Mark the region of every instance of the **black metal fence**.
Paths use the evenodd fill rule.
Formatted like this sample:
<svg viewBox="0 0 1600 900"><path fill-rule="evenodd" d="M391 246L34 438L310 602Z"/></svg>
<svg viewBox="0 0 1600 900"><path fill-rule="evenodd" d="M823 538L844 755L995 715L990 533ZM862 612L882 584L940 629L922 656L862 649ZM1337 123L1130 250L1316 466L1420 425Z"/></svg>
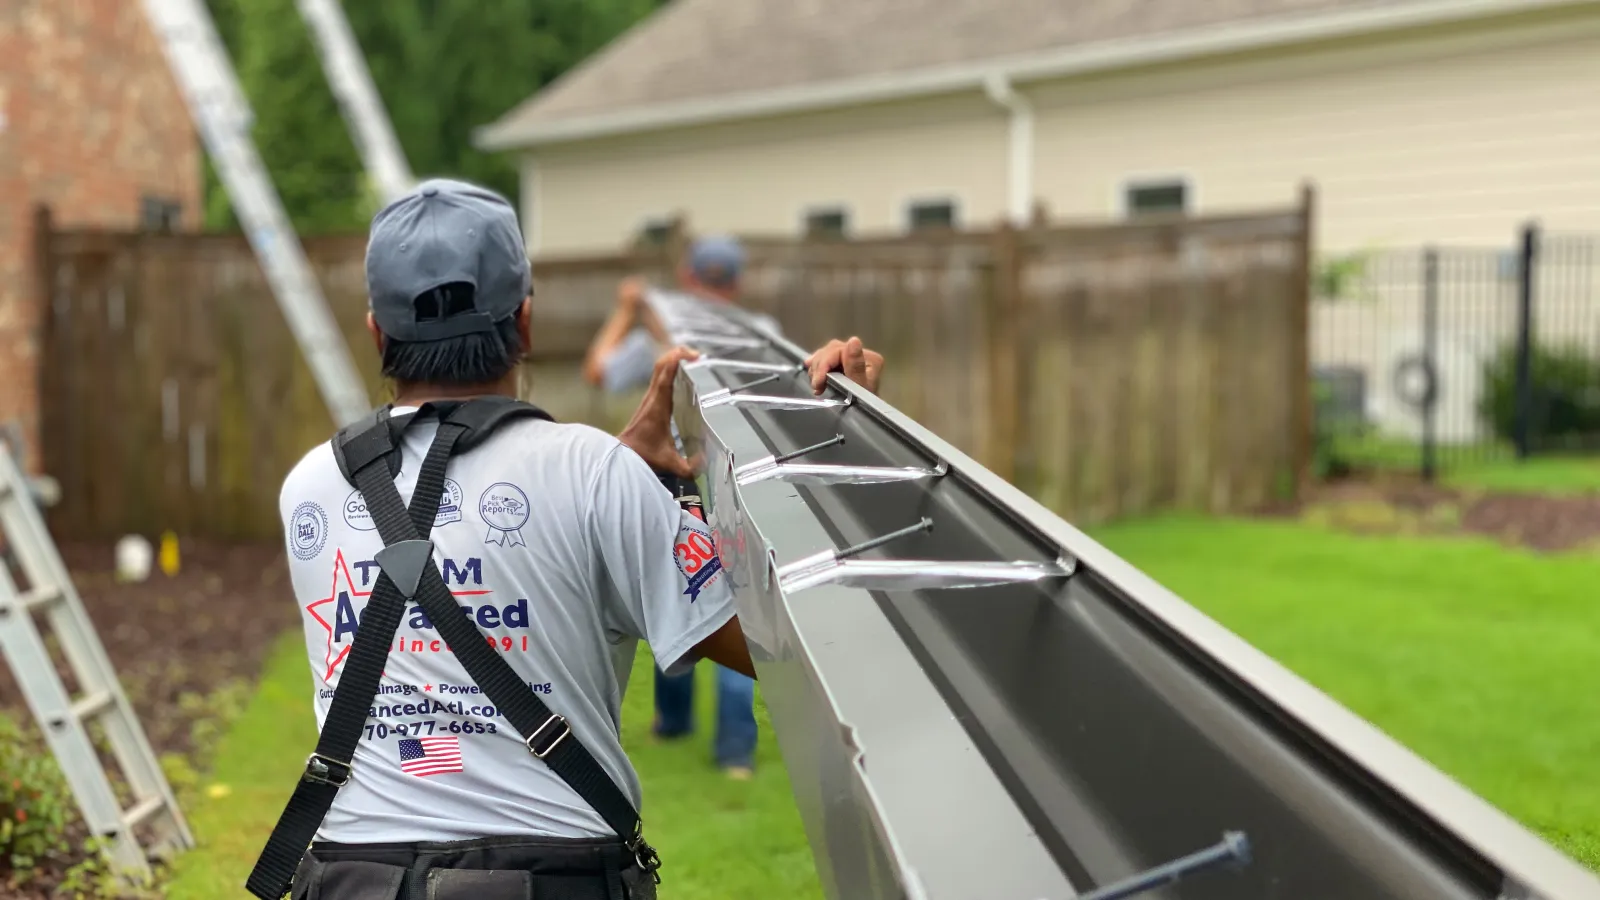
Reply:
<svg viewBox="0 0 1600 900"><path fill-rule="evenodd" d="M1517 459L1540 453L1600 452L1600 236L1547 234L1529 225L1514 244L1500 247L1431 247L1351 255L1323 262L1317 273L1312 318L1312 362L1317 394L1317 458L1324 475L1365 468L1414 468L1430 479L1443 468L1496 458Z"/></svg>

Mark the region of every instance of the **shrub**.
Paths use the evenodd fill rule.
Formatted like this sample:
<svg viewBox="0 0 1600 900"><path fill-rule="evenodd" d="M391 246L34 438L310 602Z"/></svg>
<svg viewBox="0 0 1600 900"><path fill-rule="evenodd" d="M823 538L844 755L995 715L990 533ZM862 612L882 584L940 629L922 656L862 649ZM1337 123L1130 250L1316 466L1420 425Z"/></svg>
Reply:
<svg viewBox="0 0 1600 900"><path fill-rule="evenodd" d="M1349 453L1351 445L1366 436L1367 426L1364 415L1356 407L1365 389L1359 380L1351 382L1348 371L1326 370L1313 374L1312 395L1314 420L1312 474L1319 480L1339 479L1350 475L1355 467Z"/></svg>
<svg viewBox="0 0 1600 900"><path fill-rule="evenodd" d="M131 873L117 873L110 867L107 842L99 838L88 838L84 845L84 858L64 873L52 896L64 900L161 900L164 894L154 876L150 874L136 876Z"/></svg>
<svg viewBox="0 0 1600 900"><path fill-rule="evenodd" d="M73 801L53 757L34 736L25 732L5 714L0 713L0 781L0 879L17 886L33 879L35 866L45 857L68 850L67 827L72 815Z"/></svg>
<svg viewBox="0 0 1600 900"><path fill-rule="evenodd" d="M1530 443L1536 446L1568 443L1583 438L1600 438L1600 361L1578 346L1546 347L1535 346L1530 359L1532 405L1529 426ZM1485 363L1483 391L1479 403L1479 415L1497 437L1509 441L1514 440L1517 414L1516 347L1510 344Z"/></svg>
<svg viewBox="0 0 1600 900"><path fill-rule="evenodd" d="M1312 275L1313 290L1316 296L1322 299L1332 301L1355 298L1363 295L1362 287L1370 267L1371 253L1353 253L1345 255L1324 257L1316 262Z"/></svg>

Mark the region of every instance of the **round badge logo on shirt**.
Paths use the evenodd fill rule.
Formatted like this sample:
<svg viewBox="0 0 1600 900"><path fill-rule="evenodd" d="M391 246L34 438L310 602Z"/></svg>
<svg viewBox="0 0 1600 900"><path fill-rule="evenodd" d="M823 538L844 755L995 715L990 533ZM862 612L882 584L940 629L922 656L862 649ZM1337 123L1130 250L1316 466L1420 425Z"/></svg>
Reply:
<svg viewBox="0 0 1600 900"><path fill-rule="evenodd" d="M491 485L481 496L479 509L480 515L488 529L485 536L485 542L505 546L526 546L519 530L527 524L530 514L530 505L526 494L517 486L503 482Z"/></svg>
<svg viewBox="0 0 1600 900"><path fill-rule="evenodd" d="M290 521L291 544L295 557L306 562L313 559L321 553L326 543L328 535L328 519L324 511L318 504L311 502L303 502L296 507Z"/></svg>
<svg viewBox="0 0 1600 900"><path fill-rule="evenodd" d="M463 517L462 509L464 494L459 484L452 479L446 479L439 509L434 522L435 527L461 521ZM367 508L365 499L359 489L351 492L344 501L343 510L344 519L349 527L361 531L375 531L376 527Z"/></svg>
<svg viewBox="0 0 1600 900"><path fill-rule="evenodd" d="M699 518L683 521L678 533L674 551L676 565L687 582L684 595L689 597L691 603L698 599L701 592L723 569L710 529Z"/></svg>
<svg viewBox="0 0 1600 900"><path fill-rule="evenodd" d="M359 490L354 490L347 497L343 506L343 516L348 526L358 531L372 531L376 528L367 509L364 497Z"/></svg>
<svg viewBox="0 0 1600 900"><path fill-rule="evenodd" d="M445 479L444 493L434 523L435 527L461 521L463 517L462 509L463 495L461 487L453 479Z"/></svg>

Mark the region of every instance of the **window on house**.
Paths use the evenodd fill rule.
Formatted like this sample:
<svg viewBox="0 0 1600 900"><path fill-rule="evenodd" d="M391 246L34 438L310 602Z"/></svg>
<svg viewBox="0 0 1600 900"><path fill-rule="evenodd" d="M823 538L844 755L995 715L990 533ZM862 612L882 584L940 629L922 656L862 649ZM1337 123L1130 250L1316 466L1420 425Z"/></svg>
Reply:
<svg viewBox="0 0 1600 900"><path fill-rule="evenodd" d="M1125 187L1125 208L1129 216L1182 214L1187 212L1188 191L1186 183L1180 180L1172 180L1132 183Z"/></svg>
<svg viewBox="0 0 1600 900"><path fill-rule="evenodd" d="M181 204L167 198L146 195L140 199L140 229L147 231L169 232L175 230L180 223L181 213Z"/></svg>
<svg viewBox="0 0 1600 900"><path fill-rule="evenodd" d="M943 230L954 229L956 222L954 202L947 200L914 201L908 208L908 227L910 231Z"/></svg>
<svg viewBox="0 0 1600 900"><path fill-rule="evenodd" d="M842 208L821 208L808 211L805 216L805 234L808 238L821 239L841 239L846 236L848 225L848 213Z"/></svg>
<svg viewBox="0 0 1600 900"><path fill-rule="evenodd" d="M640 233L641 240L647 245L656 246L664 246L672 234L673 222L669 219L650 219L645 222L641 228Z"/></svg>

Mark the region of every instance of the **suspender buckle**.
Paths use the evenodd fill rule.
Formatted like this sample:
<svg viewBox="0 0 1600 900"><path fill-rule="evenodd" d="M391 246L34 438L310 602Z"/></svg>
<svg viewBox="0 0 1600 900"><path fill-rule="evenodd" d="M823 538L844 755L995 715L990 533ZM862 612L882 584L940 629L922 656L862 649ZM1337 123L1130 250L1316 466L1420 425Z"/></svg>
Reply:
<svg viewBox="0 0 1600 900"><path fill-rule="evenodd" d="M531 753L537 758L543 760L571 733L571 729L566 719L558 714L553 714L528 736L525 743ZM541 749L536 747L535 742L554 724L558 732L550 743Z"/></svg>
<svg viewBox="0 0 1600 900"><path fill-rule="evenodd" d="M626 846L634 855L635 862L640 869L650 875L656 884L660 884L661 880L658 873L661 863L659 856L656 850L644 841L642 834L642 821L632 837L626 842Z"/></svg>
<svg viewBox="0 0 1600 900"><path fill-rule="evenodd" d="M303 780L331 785L337 788L345 786L352 776L352 765L313 752L308 758L303 776Z"/></svg>

